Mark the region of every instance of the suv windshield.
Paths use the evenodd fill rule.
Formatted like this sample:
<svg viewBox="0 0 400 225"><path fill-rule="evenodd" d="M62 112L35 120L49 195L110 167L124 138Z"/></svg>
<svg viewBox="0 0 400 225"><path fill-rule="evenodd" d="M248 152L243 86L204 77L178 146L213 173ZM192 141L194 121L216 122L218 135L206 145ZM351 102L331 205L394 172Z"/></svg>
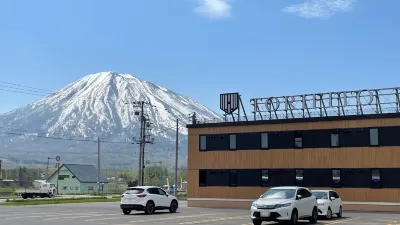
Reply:
<svg viewBox="0 0 400 225"><path fill-rule="evenodd" d="M136 188L132 188L134 189L129 189L124 192L124 194L138 194L143 193L144 189Z"/></svg>
<svg viewBox="0 0 400 225"><path fill-rule="evenodd" d="M326 192L312 192L313 195L318 199L328 199L328 196Z"/></svg>
<svg viewBox="0 0 400 225"><path fill-rule="evenodd" d="M294 198L296 191L296 189L271 189L269 190L263 194L261 198L270 199L289 199Z"/></svg>

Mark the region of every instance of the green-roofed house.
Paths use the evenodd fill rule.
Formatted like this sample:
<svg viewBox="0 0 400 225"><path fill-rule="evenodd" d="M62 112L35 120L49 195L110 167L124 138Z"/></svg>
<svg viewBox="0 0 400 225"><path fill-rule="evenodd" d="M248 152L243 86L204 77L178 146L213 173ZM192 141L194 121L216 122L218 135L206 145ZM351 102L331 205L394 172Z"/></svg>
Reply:
<svg viewBox="0 0 400 225"><path fill-rule="evenodd" d="M58 194L88 194L97 192L98 188L98 172L96 168L92 165L70 164L63 164L59 169L59 173L57 171L50 176L47 180L49 183L54 184L57 188L57 176L58 174L58 187L59 185ZM100 173L100 188L100 192L107 193L108 191L108 182L107 178Z"/></svg>

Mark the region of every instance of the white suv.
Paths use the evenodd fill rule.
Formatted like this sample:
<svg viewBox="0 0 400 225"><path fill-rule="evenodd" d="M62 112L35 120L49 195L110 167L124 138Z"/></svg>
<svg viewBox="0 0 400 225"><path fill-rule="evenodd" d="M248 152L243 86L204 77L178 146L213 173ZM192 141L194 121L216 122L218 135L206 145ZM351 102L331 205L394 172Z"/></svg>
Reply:
<svg viewBox="0 0 400 225"><path fill-rule="evenodd" d="M317 197L319 216L324 216L328 219L332 219L333 214L336 214L338 218L342 217L343 205L342 200L338 193L332 190L312 190L312 194Z"/></svg>
<svg viewBox="0 0 400 225"><path fill-rule="evenodd" d="M168 194L162 189L158 187L152 186L139 186L128 188L123 194L121 198L121 202L120 207L125 215L130 214L132 210L139 211L143 211L147 214L153 214L157 210L164 210L168 209L171 213L175 213L178 208L178 201L176 197Z"/></svg>
<svg viewBox="0 0 400 225"><path fill-rule="evenodd" d="M318 208L316 197L312 195L312 194L308 188L300 187L275 187L270 189L262 195L260 197L257 201L253 202L251 208L251 218L254 225L260 225L264 221L289 221L293 224L297 224L298 219L306 219L310 221L310 223L316 223L318 219Z"/></svg>

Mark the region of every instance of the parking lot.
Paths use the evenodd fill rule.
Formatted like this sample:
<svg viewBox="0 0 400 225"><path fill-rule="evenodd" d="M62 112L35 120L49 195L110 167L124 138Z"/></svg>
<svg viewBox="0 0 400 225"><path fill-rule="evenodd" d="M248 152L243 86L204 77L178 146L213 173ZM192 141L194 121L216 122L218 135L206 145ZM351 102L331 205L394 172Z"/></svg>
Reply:
<svg viewBox="0 0 400 225"><path fill-rule="evenodd" d="M137 224L156 225L160 224L169 225L189 225L193 224L226 225L248 225L252 224L249 218L249 211L240 209L222 209L190 208L186 207L186 202L182 202L177 214L173 214L161 211L150 216L135 212L130 215L123 215L119 207L119 203L90 203L74 204L52 205L24 206L0 206L0 224L25 225L39 225L54 224L63 225L76 224L89 225L93 224L122 225ZM367 213L345 212L343 218L331 220L319 220L318 224L327 224L354 225L358 224L367 225L400 225L400 214L382 213ZM300 224L308 224L307 221L301 221ZM276 224L273 221L265 224Z"/></svg>

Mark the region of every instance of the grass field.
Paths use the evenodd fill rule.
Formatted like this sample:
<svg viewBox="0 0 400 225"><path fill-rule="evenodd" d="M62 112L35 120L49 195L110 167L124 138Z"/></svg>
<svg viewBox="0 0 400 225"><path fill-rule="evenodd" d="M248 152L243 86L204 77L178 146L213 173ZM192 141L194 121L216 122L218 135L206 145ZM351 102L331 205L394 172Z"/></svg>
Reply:
<svg viewBox="0 0 400 225"><path fill-rule="evenodd" d="M3 203L2 205L12 206L33 205L54 204L59 204L80 203L85 203L106 202L118 202L120 201L120 197L109 198L105 198L101 197L102 198L83 198L63 199L55 199L35 200L14 200Z"/></svg>

